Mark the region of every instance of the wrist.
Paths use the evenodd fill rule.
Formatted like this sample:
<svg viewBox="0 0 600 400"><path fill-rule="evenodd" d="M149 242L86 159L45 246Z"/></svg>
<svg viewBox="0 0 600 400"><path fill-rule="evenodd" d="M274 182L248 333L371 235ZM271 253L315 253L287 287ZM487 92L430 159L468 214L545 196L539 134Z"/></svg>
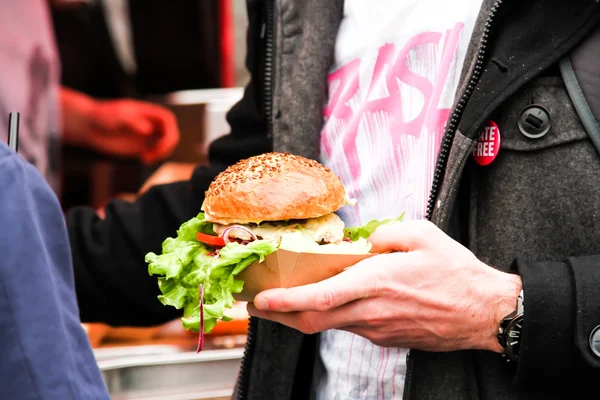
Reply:
<svg viewBox="0 0 600 400"><path fill-rule="evenodd" d="M91 97L81 93L65 88L61 88L60 97L62 112L62 124L63 138L66 143L77 145L86 145L90 134L91 128L95 123L95 111L97 108L97 101Z"/></svg>
<svg viewBox="0 0 600 400"><path fill-rule="evenodd" d="M498 340L498 334L501 323L506 316L516 311L519 296L522 290L522 283L521 278L517 275L506 273L502 273L503 277L494 283L495 288L491 302L489 314L492 318L489 325L489 335L486 348L491 351L502 354L504 350Z"/></svg>
<svg viewBox="0 0 600 400"><path fill-rule="evenodd" d="M521 339L524 311L524 298L523 291L521 291L517 301L517 305L516 309L510 313L501 321L498 332L498 341L503 350L503 356L506 361L517 361L520 355Z"/></svg>

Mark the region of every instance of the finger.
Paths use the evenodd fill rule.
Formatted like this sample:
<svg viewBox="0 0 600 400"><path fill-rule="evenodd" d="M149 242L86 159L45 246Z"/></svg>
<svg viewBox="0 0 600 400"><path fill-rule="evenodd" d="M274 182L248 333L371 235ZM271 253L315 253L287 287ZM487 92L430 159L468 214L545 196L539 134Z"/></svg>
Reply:
<svg viewBox="0 0 600 400"><path fill-rule="evenodd" d="M133 113L125 118L122 122L124 129L125 130L136 135L145 136L150 136L155 130L154 124L150 120L143 116L139 114Z"/></svg>
<svg viewBox="0 0 600 400"><path fill-rule="evenodd" d="M168 109L157 105L146 103L139 103L139 112L154 123L158 128L157 130L164 134L171 134L178 133L177 119L174 113Z"/></svg>
<svg viewBox="0 0 600 400"><path fill-rule="evenodd" d="M88 145L96 150L109 155L125 157L139 157L145 151L145 140L139 137L123 135L112 137L105 137L101 135L91 135L88 139Z"/></svg>
<svg viewBox="0 0 600 400"><path fill-rule="evenodd" d="M155 128L156 136L152 145L144 156L144 161L151 163L165 158L172 153L179 142L180 134L176 118L172 113L167 112L159 116L154 115Z"/></svg>
<svg viewBox="0 0 600 400"><path fill-rule="evenodd" d="M175 134L171 133L156 137L151 145L144 155L144 160L150 163L158 161L163 159L169 156L175 149L179 141L179 135L176 131Z"/></svg>
<svg viewBox="0 0 600 400"><path fill-rule="evenodd" d="M324 311L332 309L355 300L368 297L377 292L381 284L380 271L386 267L378 268L378 263L382 260L382 256L375 256L360 262L343 272L328 279L312 284L283 289L270 289L257 294L254 300L255 307L259 309L280 312L305 311Z"/></svg>
<svg viewBox="0 0 600 400"><path fill-rule="evenodd" d="M160 136L153 138L153 141L147 146L146 150L142 156L142 161L147 164L151 164L164 159L171 155L175 149L179 141L179 136L177 135L175 136Z"/></svg>
<svg viewBox="0 0 600 400"><path fill-rule="evenodd" d="M140 112L147 116L151 118L164 118L165 115L174 114L169 109L161 105L148 102L140 101L131 101L130 105L131 104L135 106Z"/></svg>
<svg viewBox="0 0 600 400"><path fill-rule="evenodd" d="M423 247L434 237L438 235L438 230L431 222L424 220L417 220L413 221L408 221L380 226L368 239L372 246L371 252L376 253L382 253L394 251L400 251L407 252L416 250Z"/></svg>
<svg viewBox="0 0 600 400"><path fill-rule="evenodd" d="M302 312L277 312L261 310L257 309L253 303L247 303L247 312L252 316L277 322L300 331L306 334L311 334L333 329L344 329L349 327L363 324L364 321L363 316L368 315L368 306L361 301L357 301L325 312L308 311Z"/></svg>

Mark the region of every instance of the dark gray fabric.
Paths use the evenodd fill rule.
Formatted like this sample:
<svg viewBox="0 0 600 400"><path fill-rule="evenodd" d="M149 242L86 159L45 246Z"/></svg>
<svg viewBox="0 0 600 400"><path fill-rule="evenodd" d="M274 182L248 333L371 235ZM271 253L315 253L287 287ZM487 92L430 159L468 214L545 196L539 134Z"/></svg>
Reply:
<svg viewBox="0 0 600 400"><path fill-rule="evenodd" d="M586 99L592 113L595 117L596 121L600 121L600 24L593 33L586 38L569 57L574 71L577 77L582 93Z"/></svg>
<svg viewBox="0 0 600 400"><path fill-rule="evenodd" d="M247 399L284 399L293 398L292 392L297 364L289 362L299 358L303 342L303 334L288 327L265 320L259 320L254 336L256 340L255 347L261 350L254 352L248 387L250 395ZM274 353L284 355L283 357L274 357Z"/></svg>
<svg viewBox="0 0 600 400"><path fill-rule="evenodd" d="M450 215L453 209L459 186L458 183L460 180L464 166L470 156L471 152L476 141L466 137L457 131L454 137L452 146L448 160L448 166L436 203L432 217L432 221L442 229L447 231L450 221Z"/></svg>
<svg viewBox="0 0 600 400"><path fill-rule="evenodd" d="M569 378L569 358L573 352L572 326L557 325L555 312L573 314L570 270L564 262L538 263L545 260L563 260L567 256L600 253L600 192L600 163L596 151L579 120L560 80L532 80L550 61L541 53L533 51L539 43L552 47L538 28L531 42L526 34L534 22L550 27L547 21L564 22L552 33L560 45L551 51L558 59L577 38L586 34L585 24L592 14L572 23L560 16L567 5L557 1L530 3L504 2L509 13L501 42L510 44L499 55L507 65L520 62L527 71L518 85L513 82L509 93L488 76L485 82L490 91L478 94L478 109L471 112L470 119L475 120L491 110L503 136L503 145L497 160L488 167L480 167L473 163L470 154L474 141L461 131L456 133L433 221L468 246L483 260L507 272L516 257L522 257L521 272L531 299L538 301L524 335L542 340L525 350L526 370L519 375L533 386L529 389L514 385L517 370L502 363L498 354L472 351L441 353L411 351L405 399L562 399L570 391L559 386L566 381L536 382L533 375L556 374ZM326 78L332 59L336 33L342 16L343 0L276 1L276 39L273 123L274 149L317 158L319 153L319 135L322 125L322 107L326 98ZM251 364L249 399L302 399L294 390L311 384L312 369L298 366L310 338L271 322L259 321ZM522 109L535 101L549 110L553 121L552 130L542 139L532 141L519 133L516 122ZM459 86L461 94L469 84L466 80L479 60L475 58L492 0L485 0ZM588 366L579 365L574 373L593 378L585 382L589 386L598 381L598 374ZM589 2L578 0L568 9L574 14L595 7ZM562 344L562 349L548 352L543 344ZM494 56L497 44L488 43L488 55ZM548 362L548 357L565 353L565 358ZM529 10L528 19L521 18L520 7ZM553 327L547 331L540 330L535 321L543 321L542 327ZM490 104L502 98L503 105ZM490 68L501 68L495 64L484 64ZM542 16L534 18L539 10L545 11ZM466 127L469 131L477 128L472 124ZM512 57L513 44L518 57ZM544 267L550 269L541 279ZM556 334L561 340L551 341ZM560 362L567 370L560 371Z"/></svg>
<svg viewBox="0 0 600 400"><path fill-rule="evenodd" d="M481 75L465 107L459 125L461 132L468 137L477 138L479 130L495 110L524 85L537 77L544 71L553 66L566 54L579 44L600 22L600 2L593 0L572 0L568 2L560 0L532 1L505 1L500 1L499 11L495 15L488 33L490 37L485 48L485 54L479 61L483 62Z"/></svg>
<svg viewBox="0 0 600 400"><path fill-rule="evenodd" d="M568 256L600 253L600 184L600 159L593 144L579 120L561 78L540 78L526 87L492 116L502 134L502 147L497 159L490 166L480 167L470 157L470 140L458 132L455 138L448 168L439 198L441 207L435 211L435 222L451 231L458 226L449 224L458 219L458 208L454 202L469 202L461 205L468 213L460 217L463 224L467 219L470 227L466 235L452 235L460 239L483 261L504 271L510 271L516 256L530 271L523 275L527 310L537 318L527 321L523 339L528 341L529 347L523 349L521 364L529 366L519 374L524 379L536 374L564 377L578 361L570 352L574 337L569 329L557 330L547 328L556 325L556 319L561 317L565 327L571 326L576 294L568 283L579 271L580 303L595 297L594 285L585 284L584 271L590 272L591 260L582 266L578 258L573 262L577 270L562 262L544 263L549 260L565 260ZM530 398L561 399L566 395L560 388L561 381L547 381L547 391L532 391L528 398L524 387L513 384L516 371L508 365L503 365L495 354L473 351L444 354L413 352L412 381L429 383L412 387L411 398L418 399L459 398L496 399ZM521 111L530 104L540 104L550 112L553 125L549 133L541 139L529 139L519 131L517 123ZM585 317L581 320L580 350L591 362L595 361L586 347L586 337L600 315L594 302L584 307ZM591 369L579 374L583 384L597 378ZM468 193L467 197L458 196L460 190Z"/></svg>
<svg viewBox="0 0 600 400"><path fill-rule="evenodd" d="M600 126L596 117L586 97L578 80L577 75L569 58L563 58L560 62L560 71L572 101L581 122L587 131L595 146L600 152ZM599 72L597 84L587 88L589 92L594 93L593 88L600 93L600 74ZM598 56L600 61L600 49L598 49ZM598 109L596 114L600 115L600 109ZM590 94L590 100L593 100L593 96ZM600 102L596 105L600 106ZM588 85L591 82L587 81ZM600 46L600 39L598 43Z"/></svg>
<svg viewBox="0 0 600 400"><path fill-rule="evenodd" d="M589 338L593 331L600 323L600 292L600 288L595 282L588 279L589 270L597 270L600 266L596 257L580 257L570 259L568 264L571 270L575 286L578 290L575 294L575 300L577 312L575 314L577 328L575 334L576 339L575 342L579 344L578 348L580 357L584 359L591 365L600 368L600 360L596 354L591 350L589 343Z"/></svg>
<svg viewBox="0 0 600 400"><path fill-rule="evenodd" d="M334 48L337 32L343 16L343 0L309 0L301 1L283 0L276 3L278 52L276 53L274 98L273 145L275 151L289 152L318 160L319 152L319 139L323 121L322 109L327 99L327 76L333 60Z"/></svg>
<svg viewBox="0 0 600 400"><path fill-rule="evenodd" d="M572 255L600 253L600 194L600 158L579 119L560 78L541 78L530 85L497 112L496 122L502 135L501 151L495 161L487 167L481 167L471 161L469 166L472 228L468 245L483 261L507 271L516 256L538 261L551 260L561 260ZM521 111L530 104L539 104L547 109L552 119L552 129L541 139L529 139L518 130L517 123Z"/></svg>
<svg viewBox="0 0 600 400"><path fill-rule="evenodd" d="M551 327L555 326L559 317L562 326L572 326L574 322L574 287L563 283L572 281L572 275L568 264L561 262L537 262L525 259L519 259L514 265L521 276L523 284L527 291L526 299L523 306L527 308L528 317L523 326L522 339L529 344L520 352L523 363L519 363L519 375L521 381L528 381L530 376L535 374L535 368L547 379L559 381L566 378L561 375L561 370L568 371L573 363L572 350L573 337L570 331L565 329L554 331ZM536 278L543 275L543 279ZM547 351L550 347L552 351Z"/></svg>
<svg viewBox="0 0 600 400"><path fill-rule="evenodd" d="M530 345L523 349L520 366L527 365L520 373L521 379L527 379L537 371L548 378L561 376L562 381L579 362L578 357L572 354L571 346L576 342L571 329L566 329L574 324L575 296L589 296L591 290L569 285L574 276L567 264L551 260L564 260L569 257L600 253L600 184L600 157L577 116L562 81L558 78L543 78L529 85L497 112L497 121L502 137L502 147L497 159L490 166L481 167L470 161L465 182L470 188L470 228L468 246L482 261L508 272L515 257L519 259L526 300L526 315L536 316L525 320L523 338ZM527 106L534 103L544 106L550 113L553 125L549 133L541 139L530 139L521 134L517 126L518 115ZM481 387L492 387L497 375L485 373L480 376ZM587 331L597 308L588 307L583 330ZM598 379L589 368L572 379ZM549 381L548 387L558 399L563 395ZM585 340L579 346L581 352L586 350ZM546 393L544 398L552 398L550 393ZM587 274L592 271L587 263ZM561 379L553 383L560 386Z"/></svg>

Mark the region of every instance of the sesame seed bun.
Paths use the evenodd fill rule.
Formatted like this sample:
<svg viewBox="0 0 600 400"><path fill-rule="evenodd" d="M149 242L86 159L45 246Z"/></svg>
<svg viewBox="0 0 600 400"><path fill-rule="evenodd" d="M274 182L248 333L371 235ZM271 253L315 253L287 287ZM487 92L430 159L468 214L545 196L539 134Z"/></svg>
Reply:
<svg viewBox="0 0 600 400"><path fill-rule="evenodd" d="M274 221L315 218L334 212L347 203L347 198L345 190L339 177L330 170L316 161L287 153L267 153L243 160L229 167L215 178L206 193L202 207L206 220L223 225L257 223L265 221Z"/></svg>

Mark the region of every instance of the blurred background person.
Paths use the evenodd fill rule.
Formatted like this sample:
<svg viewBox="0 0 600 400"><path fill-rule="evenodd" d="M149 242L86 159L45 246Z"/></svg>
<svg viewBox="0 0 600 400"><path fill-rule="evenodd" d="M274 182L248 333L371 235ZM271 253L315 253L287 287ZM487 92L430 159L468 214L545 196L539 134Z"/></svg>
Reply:
<svg viewBox="0 0 600 400"><path fill-rule="evenodd" d="M7 127L9 112L16 111L21 112L20 154L28 161L37 167L57 193L61 193L61 146L65 143L87 148L108 156L140 159L147 163L154 163L170 155L178 141L179 134L176 120L172 112L162 107L145 102L126 99L113 100L97 99L85 93L62 86L60 80L61 75L60 62L48 6L45 0L8 0L3 3L0 15L0 68L2 75L0 82L0 124Z"/></svg>
<svg viewBox="0 0 600 400"><path fill-rule="evenodd" d="M247 25L244 0L181 0L175 1L153 0L49 0L61 69L61 84L95 99L112 100L125 98L162 105L172 111L176 116L181 140L172 154L162 162L146 164L133 157L114 157L90 147L75 143L64 143L62 150L63 178L62 204L65 209L78 205L92 205L99 208L111 197L131 198L141 184L160 168L159 175L172 180L175 176L190 177L192 164L204 163L206 146L211 132L225 133L228 129L223 113L242 95L234 91L232 100L229 93L221 93L221 89L244 86L249 76L243 65L245 54L245 29ZM216 100L220 103L216 114L213 106L206 104Z"/></svg>

